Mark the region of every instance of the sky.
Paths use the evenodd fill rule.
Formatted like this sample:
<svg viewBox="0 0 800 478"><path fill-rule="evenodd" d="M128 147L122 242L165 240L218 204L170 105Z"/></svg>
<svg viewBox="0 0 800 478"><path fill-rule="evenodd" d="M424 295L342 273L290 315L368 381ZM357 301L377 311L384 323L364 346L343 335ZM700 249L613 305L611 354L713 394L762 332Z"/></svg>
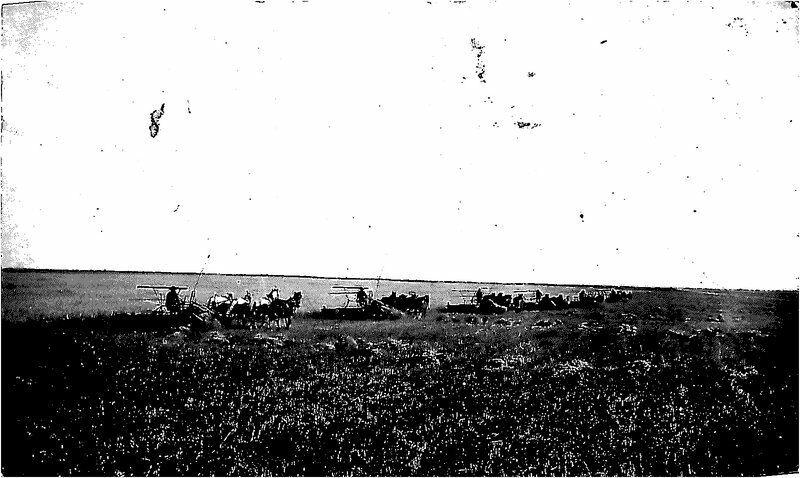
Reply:
<svg viewBox="0 0 800 478"><path fill-rule="evenodd" d="M2 267L183 271L361 277L726 288L796 288L800 282L799 226L800 12L788 2L607 2L268 0L197 5L193 2L42 2L3 5L2 166ZM151 135L151 114L164 104L156 136Z"/></svg>

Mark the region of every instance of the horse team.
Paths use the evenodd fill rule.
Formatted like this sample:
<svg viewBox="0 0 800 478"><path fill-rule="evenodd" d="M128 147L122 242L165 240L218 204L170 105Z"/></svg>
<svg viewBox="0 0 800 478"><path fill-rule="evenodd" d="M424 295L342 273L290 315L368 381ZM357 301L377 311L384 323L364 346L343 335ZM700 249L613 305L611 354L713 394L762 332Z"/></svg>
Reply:
<svg viewBox="0 0 800 478"><path fill-rule="evenodd" d="M447 303L445 310L449 312L472 312L496 314L501 314L511 310L519 311L536 310L561 310L571 308L585 308L599 305L604 302L610 303L628 301L633 294L628 291L617 290L588 292L583 289L576 295L570 297L563 294L551 297L548 293L543 293L539 290L534 291L532 296L527 296L522 292L515 295L500 292L492 293L485 293L479 287L468 303L456 304Z"/></svg>
<svg viewBox="0 0 800 478"><path fill-rule="evenodd" d="M300 308L302 300L302 292L296 291L289 299L280 299L278 288L273 288L270 293L259 299L254 299L250 292L246 291L245 295L236 299L232 293L222 295L216 293L208 299L207 306L208 310L216 316L224 326L229 328L235 325L246 327L274 326L278 328L290 328L294 312ZM378 305L388 307L420 317L424 317L429 307L430 300L428 295L420 296L413 292L406 294L393 293L379 300L372 299L368 297L359 298L359 307L366 309L372 305Z"/></svg>
<svg viewBox="0 0 800 478"><path fill-rule="evenodd" d="M274 288L270 293L260 299L254 300L248 290L242 298L235 298L231 292L226 295L215 294L207 301L207 306L220 320L225 327L230 327L238 320L239 325L256 327L266 325L270 327L274 324L279 329L283 323L284 328L290 328L294 312L301 306L302 292L296 291L289 299L281 299L278 295L278 289Z"/></svg>
<svg viewBox="0 0 800 478"><path fill-rule="evenodd" d="M429 307L430 301L429 295L420 296L413 292L409 292L409 294L403 294L397 295L397 293L393 291L390 295L380 299L380 302L389 307L405 312L416 315L421 318L425 316Z"/></svg>
<svg viewBox="0 0 800 478"><path fill-rule="evenodd" d="M512 306L516 310L561 310L571 308L584 308L597 306L605 302L610 303L627 301L631 298L632 293L628 291L618 291L613 289L609 291L600 291L588 292L582 289L577 295L569 296L565 296L561 294L553 297L548 294L543 294L537 290L534 297L527 299L521 294L514 297Z"/></svg>
<svg viewBox="0 0 800 478"><path fill-rule="evenodd" d="M620 302L630 300L631 292L618 290L588 292L581 290L579 294L567 298L563 294L553 297L538 290L534 291L534 295L527 297L522 293L515 295L500 292L486 293L479 287L468 304L447 304L445 310L451 312L472 312L502 314L509 310L562 310L567 308L596 306L604 302ZM290 328L294 311L300 308L302 299L302 292L296 291L289 299L280 299L278 288L274 288L270 293L255 301L248 290L242 298L235 298L231 292L226 295L215 294L208 299L207 308L217 316L225 327L232 327L236 321L242 326L271 326ZM413 292L398 295L395 291L379 300L373 299L359 298L359 306L365 308L372 302L420 317L425 317L430 304L429 295L420 296Z"/></svg>

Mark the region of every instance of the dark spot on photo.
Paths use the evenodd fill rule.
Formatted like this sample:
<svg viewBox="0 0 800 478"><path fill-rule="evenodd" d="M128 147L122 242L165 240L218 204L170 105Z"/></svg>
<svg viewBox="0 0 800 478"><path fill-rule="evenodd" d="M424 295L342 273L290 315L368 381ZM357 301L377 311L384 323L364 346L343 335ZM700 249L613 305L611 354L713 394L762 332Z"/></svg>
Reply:
<svg viewBox="0 0 800 478"><path fill-rule="evenodd" d="M150 132L151 138L155 138L159 131L160 127L160 121L164 113L165 109L165 105L163 102L159 109L154 110L150 114L151 123L149 128Z"/></svg>
<svg viewBox="0 0 800 478"><path fill-rule="evenodd" d="M484 52L485 46L479 44L476 38L471 38L470 42L473 50L476 54L476 73L478 78L481 83L486 83L485 76L486 70L486 66L484 60L482 59Z"/></svg>

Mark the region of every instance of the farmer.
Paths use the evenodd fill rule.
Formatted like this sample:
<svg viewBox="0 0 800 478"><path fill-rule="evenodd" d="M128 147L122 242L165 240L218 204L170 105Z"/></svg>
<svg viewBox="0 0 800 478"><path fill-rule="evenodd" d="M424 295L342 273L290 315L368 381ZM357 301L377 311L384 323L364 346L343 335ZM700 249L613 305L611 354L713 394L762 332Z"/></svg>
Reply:
<svg viewBox="0 0 800 478"><path fill-rule="evenodd" d="M360 287L356 295L356 299L357 303L360 307L365 307L367 304L367 295L364 288Z"/></svg>
<svg viewBox="0 0 800 478"><path fill-rule="evenodd" d="M478 288L475 294L475 297L476 305L480 306L483 298L483 293L481 288Z"/></svg>
<svg viewBox="0 0 800 478"><path fill-rule="evenodd" d="M181 302L178 294L177 287L171 286L165 298L165 305L168 311L172 313L176 313L180 311L181 306Z"/></svg>

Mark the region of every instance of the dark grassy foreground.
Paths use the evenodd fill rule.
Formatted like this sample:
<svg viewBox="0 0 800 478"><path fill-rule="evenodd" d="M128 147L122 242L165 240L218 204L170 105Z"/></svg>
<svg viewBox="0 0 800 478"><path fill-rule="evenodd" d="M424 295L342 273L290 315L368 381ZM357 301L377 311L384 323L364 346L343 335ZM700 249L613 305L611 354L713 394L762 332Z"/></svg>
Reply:
<svg viewBox="0 0 800 478"><path fill-rule="evenodd" d="M290 332L247 331L194 333L172 329L149 331L97 327L2 323L2 471L4 475L90 474L95 475L324 475L333 474L380 475L754 475L798 471L798 356L797 295L789 292L770 308L775 318L756 329L725 324L671 322L666 317L636 317L607 309L505 316L522 322L517 325L475 325L433 312L424 323L410 319L388 323L321 324L301 317ZM542 319L563 321L551 327L533 325Z"/></svg>

